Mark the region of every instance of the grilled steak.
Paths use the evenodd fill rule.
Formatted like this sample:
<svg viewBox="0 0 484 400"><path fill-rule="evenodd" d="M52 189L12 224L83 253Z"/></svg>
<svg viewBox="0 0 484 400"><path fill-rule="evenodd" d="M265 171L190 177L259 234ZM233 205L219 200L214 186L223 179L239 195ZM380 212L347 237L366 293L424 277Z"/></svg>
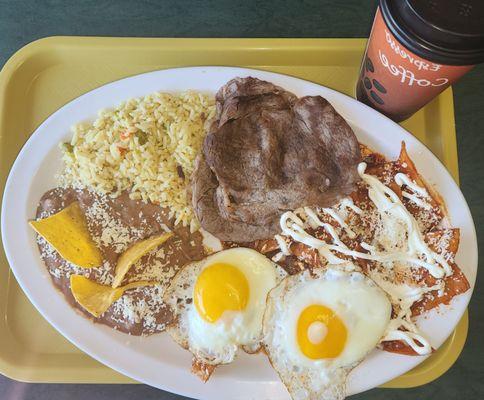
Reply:
<svg viewBox="0 0 484 400"><path fill-rule="evenodd" d="M303 206L315 206L328 207L353 191L358 178L357 166L361 158L358 142L353 132L347 123L324 98L317 96L298 97L268 82L249 77L233 79L223 86L216 95L217 115L208 132L192 178L192 202L202 227L222 240L242 242L270 237L279 232L279 218L283 212Z"/></svg>

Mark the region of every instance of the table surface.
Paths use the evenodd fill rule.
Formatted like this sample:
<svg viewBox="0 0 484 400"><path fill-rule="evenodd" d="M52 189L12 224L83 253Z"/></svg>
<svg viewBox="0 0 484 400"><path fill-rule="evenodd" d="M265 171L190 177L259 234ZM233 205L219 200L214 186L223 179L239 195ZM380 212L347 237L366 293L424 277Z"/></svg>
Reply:
<svg viewBox="0 0 484 400"><path fill-rule="evenodd" d="M29 0L0 0L0 67L17 49L34 40L52 35L134 36L155 37L363 37L368 37L376 5L376 0L282 0L278 1L236 0L229 1L177 0ZM484 65L476 67L454 86L454 96L461 186L472 212L477 230L480 250L484 250L484 97L480 94L484 89ZM438 380L419 388L398 390L394 389L377 389L352 397L356 400L373 399L475 399L484 397L484 342L481 335L484 330L484 292L479 280L484 271L480 263L478 282L470 306L470 328L467 343L460 357L452 368ZM0 400L111 399L122 400L135 399L183 399L178 396L142 385L25 384L0 376Z"/></svg>

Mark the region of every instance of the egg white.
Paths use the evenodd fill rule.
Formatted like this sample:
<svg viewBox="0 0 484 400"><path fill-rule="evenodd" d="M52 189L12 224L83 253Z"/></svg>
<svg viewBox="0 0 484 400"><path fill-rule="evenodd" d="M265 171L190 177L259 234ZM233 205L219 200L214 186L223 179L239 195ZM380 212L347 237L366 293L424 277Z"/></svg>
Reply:
<svg viewBox="0 0 484 400"><path fill-rule="evenodd" d="M263 343L271 362L294 399L317 399L326 398L343 399L345 395L345 383L347 374L376 346L383 335L391 317L391 304L384 292L368 278L358 272L349 272L340 266L330 266L326 269L315 269L312 274L307 271L286 278L275 288L269 294L263 323L264 335ZM301 351L297 341L297 325L300 314L307 306L319 304L329 307L344 322L348 334L345 346L341 354L335 358L316 360L306 357Z"/></svg>
<svg viewBox="0 0 484 400"><path fill-rule="evenodd" d="M190 350L196 358L212 365L229 363L234 359L237 351L240 346L249 351L255 351L259 348L262 337L262 321L268 292L278 283L285 274L283 270L264 256L252 249L240 248L235 248L216 253L199 262L189 264L177 273L165 294L165 301L169 304L176 314L176 323L167 329L171 336L183 347ZM199 276L203 269L216 263L226 263L237 267L247 279L249 286L249 298L245 309L240 311L225 311L219 319L213 323L208 322L201 317L193 302L193 294L195 285Z"/></svg>

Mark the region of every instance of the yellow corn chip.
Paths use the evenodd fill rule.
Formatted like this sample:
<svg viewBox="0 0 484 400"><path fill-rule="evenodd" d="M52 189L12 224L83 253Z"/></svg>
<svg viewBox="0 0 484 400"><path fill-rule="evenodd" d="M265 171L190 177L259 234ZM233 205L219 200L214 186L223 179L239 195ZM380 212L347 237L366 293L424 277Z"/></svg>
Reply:
<svg viewBox="0 0 484 400"><path fill-rule="evenodd" d="M138 261L141 257L168 240L174 234L170 233L165 233L160 235L154 236L136 243L124 252L119 258L116 267L114 280L112 286L115 288L119 286L132 265Z"/></svg>
<svg viewBox="0 0 484 400"><path fill-rule="evenodd" d="M130 283L122 287L114 288L97 283L81 275L70 275L70 283L71 291L76 301L87 311L96 318L100 317L109 307L123 295L126 290L144 286L148 286L157 284L157 282L142 281Z"/></svg>
<svg viewBox="0 0 484 400"><path fill-rule="evenodd" d="M61 211L49 217L35 221L29 221L30 226L52 246L60 255L65 260L81 267L88 268L96 267L101 265L103 260L102 254L95 244L91 237L87 227L87 223L78 202L74 202Z"/></svg>

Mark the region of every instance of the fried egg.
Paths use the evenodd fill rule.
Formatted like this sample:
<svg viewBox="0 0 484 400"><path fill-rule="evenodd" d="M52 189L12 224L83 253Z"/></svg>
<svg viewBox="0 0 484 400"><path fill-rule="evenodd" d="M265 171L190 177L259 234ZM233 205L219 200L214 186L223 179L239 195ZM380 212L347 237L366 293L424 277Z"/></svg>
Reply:
<svg viewBox="0 0 484 400"><path fill-rule="evenodd" d="M385 293L372 281L359 272L353 272L339 266L330 266L326 269L316 269L289 276L269 293L263 324L263 344L273 366L290 393L293 399L344 399L346 391L346 378L349 373L380 341L390 320L392 307Z"/></svg>
<svg viewBox="0 0 484 400"><path fill-rule="evenodd" d="M165 300L172 308L176 317L176 323L167 329L176 342L193 353L196 359L212 365L224 364L232 362L239 347L249 352L255 352L260 348L262 335L262 321L268 292L281 280L285 273L282 269L257 251L245 248L235 248L216 253L199 262L191 263L180 270L174 278L165 294Z"/></svg>

